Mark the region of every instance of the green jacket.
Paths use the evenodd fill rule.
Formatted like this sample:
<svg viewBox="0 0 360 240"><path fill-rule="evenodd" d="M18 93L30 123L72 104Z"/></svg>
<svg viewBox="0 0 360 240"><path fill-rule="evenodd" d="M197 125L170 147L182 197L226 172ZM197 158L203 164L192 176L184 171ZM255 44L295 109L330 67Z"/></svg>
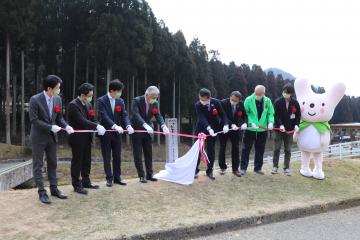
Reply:
<svg viewBox="0 0 360 240"><path fill-rule="evenodd" d="M256 126L261 126L267 128L269 123L274 123L274 113L275 113L273 105L271 101L268 97L264 96L263 99L264 106L263 107L263 111L260 119L258 119L258 114L255 101L256 101L255 97L255 93L252 94L245 99L244 105L248 118L248 130L251 131L262 132L266 130L260 128L256 129L251 128L252 123L256 123Z"/></svg>

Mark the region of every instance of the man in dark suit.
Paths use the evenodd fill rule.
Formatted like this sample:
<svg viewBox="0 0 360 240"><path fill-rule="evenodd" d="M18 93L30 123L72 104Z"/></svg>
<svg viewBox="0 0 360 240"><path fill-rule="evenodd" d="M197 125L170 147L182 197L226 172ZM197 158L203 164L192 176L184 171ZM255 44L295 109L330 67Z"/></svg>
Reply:
<svg viewBox="0 0 360 240"><path fill-rule="evenodd" d="M199 101L196 102L195 106L197 117L196 131L195 132L196 134L201 133L209 133L211 136L206 139L206 150L209 161L206 172L206 174L211 180L215 180L215 177L213 175L213 168L215 157L215 144L217 137L216 132L223 131L226 133L229 131L228 120L224 111L221 104L220 100L211 97L211 91L203 87L199 92ZM195 174L196 179L199 172L200 156L198 162Z"/></svg>
<svg viewBox="0 0 360 240"><path fill-rule="evenodd" d="M75 192L82 194L87 194L87 190L84 188L96 189L100 186L92 184L90 179L91 163L91 146L93 134L88 132L79 132L72 134L69 138L69 144L72 150L71 171L72 184ZM76 130L96 130L99 135L104 135L106 131L104 127L98 124L95 119L95 113L90 103L91 103L93 96L93 86L89 83L82 83L78 89L78 97L69 103L68 108L68 121ZM82 179L80 181L80 174Z"/></svg>
<svg viewBox="0 0 360 240"><path fill-rule="evenodd" d="M275 133L274 148L273 161L273 165L272 174L278 174L278 169L279 159L282 142L284 143L284 151L285 155L284 160L284 174L291 177L290 165L291 151L293 136L293 134L288 134L284 131L289 131L294 130L298 132L301 115L300 111L300 107L298 101L293 97L295 93L294 87L290 84L286 84L283 88L283 96L277 99L274 104L275 112L275 127L281 129L281 132L277 131Z"/></svg>
<svg viewBox="0 0 360 240"><path fill-rule="evenodd" d="M239 154L239 146L240 134L244 134L239 132L239 127L242 130L246 130L247 126L246 114L243 102L241 100L241 93L238 91L233 91L230 96L231 97L220 101L228 120L228 123L231 127L231 131L225 134L222 134L219 136L220 140L219 163L220 169L220 174L224 176L227 166L225 156L227 140L230 139L232 146L231 156L232 158L232 169L234 176L241 177L239 170L239 165L240 161Z"/></svg>
<svg viewBox="0 0 360 240"><path fill-rule="evenodd" d="M33 172L35 182L38 188L39 198L42 203L50 204L51 200L48 196L44 187L44 179L42 173L44 152L46 156L48 176L50 184L50 191L52 196L55 196L61 199L65 199L68 197L57 188L57 178L56 174L57 164L57 155L56 157L57 148L56 144L58 139L57 134L63 127L69 135L74 132L73 128L69 126L63 118L62 111L62 102L59 96L62 81L58 76L50 75L43 80L43 85L44 91L35 95L30 98L29 112L29 116L31 124L30 141L32 148Z"/></svg>
<svg viewBox="0 0 360 240"><path fill-rule="evenodd" d="M126 183L122 181L121 174L121 134L125 131L122 129L126 128L129 134L135 133L130 124L124 101L121 98L122 91L125 86L117 79L110 81L109 88L109 92L97 100L97 104L98 106L100 123L108 130L115 130L118 132L107 132L105 135L100 137L102 154L104 162L104 169L106 176L107 186L111 187L113 183L121 185L126 185ZM111 153L113 158L112 165L113 171L111 167Z"/></svg>
<svg viewBox="0 0 360 240"><path fill-rule="evenodd" d="M152 142L153 128L152 117L155 117L158 123L161 127L164 133L168 133L169 130L165 124L160 112L159 104L157 100L159 93L159 89L155 86L151 86L147 88L144 96L139 96L133 99L132 104L132 112L131 123L135 130L146 130L148 133L135 133L132 135L133 151L135 165L138 173L139 178L141 183L146 183L148 180L153 181L157 181L157 179L153 178L152 159ZM142 151L144 151L145 164L146 170L146 180L145 178L145 174L143 169L142 156Z"/></svg>

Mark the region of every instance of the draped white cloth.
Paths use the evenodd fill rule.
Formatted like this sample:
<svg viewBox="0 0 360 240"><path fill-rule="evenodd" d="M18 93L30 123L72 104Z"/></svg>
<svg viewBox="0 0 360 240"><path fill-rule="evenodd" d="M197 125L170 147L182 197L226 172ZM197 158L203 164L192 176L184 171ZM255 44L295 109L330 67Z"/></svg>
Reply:
<svg viewBox="0 0 360 240"><path fill-rule="evenodd" d="M199 155L199 138L187 153L183 156L177 159L172 163L166 163L165 170L162 170L154 176L154 178L162 180L176 183L186 185L191 185L194 181L194 176L197 163Z"/></svg>

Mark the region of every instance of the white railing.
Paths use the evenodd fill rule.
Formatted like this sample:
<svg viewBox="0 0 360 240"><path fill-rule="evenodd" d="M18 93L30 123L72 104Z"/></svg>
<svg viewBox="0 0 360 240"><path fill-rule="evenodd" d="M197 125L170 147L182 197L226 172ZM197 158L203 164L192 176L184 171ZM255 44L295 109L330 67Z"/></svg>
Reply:
<svg viewBox="0 0 360 240"><path fill-rule="evenodd" d="M360 141L355 141L351 142L348 142L330 145L328 147L327 151L323 151L323 158L326 159L340 159L352 157L360 157ZM301 151L291 152L291 161L297 161L301 160ZM266 162L272 162L272 158L273 157L269 156L263 161ZM284 160L284 154L281 154L279 160L282 161Z"/></svg>

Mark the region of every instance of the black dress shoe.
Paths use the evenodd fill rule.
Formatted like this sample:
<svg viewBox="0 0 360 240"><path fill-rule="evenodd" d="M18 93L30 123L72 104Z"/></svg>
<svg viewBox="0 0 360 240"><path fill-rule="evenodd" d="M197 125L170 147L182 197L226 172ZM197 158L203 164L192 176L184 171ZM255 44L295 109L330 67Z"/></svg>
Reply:
<svg viewBox="0 0 360 240"><path fill-rule="evenodd" d="M39 191L39 199L42 203L46 204L50 204L51 202L50 198L49 197L45 191L41 191L40 193Z"/></svg>
<svg viewBox="0 0 360 240"><path fill-rule="evenodd" d="M206 174L209 179L214 180L215 180L215 176L214 178L213 173L208 173Z"/></svg>
<svg viewBox="0 0 360 240"><path fill-rule="evenodd" d="M147 179L146 181L144 177L140 177L140 183L147 183Z"/></svg>
<svg viewBox="0 0 360 240"><path fill-rule="evenodd" d="M114 184L122 185L123 186L128 185L126 183L121 180L114 180Z"/></svg>
<svg viewBox="0 0 360 240"><path fill-rule="evenodd" d="M112 184L112 180L107 180L106 185L108 187L112 187L113 183Z"/></svg>
<svg viewBox="0 0 360 240"><path fill-rule="evenodd" d="M74 187L74 192L85 195L89 194L87 193L89 192L85 189L81 187L76 187L75 189Z"/></svg>
<svg viewBox="0 0 360 240"><path fill-rule="evenodd" d="M87 184L83 185L83 188L94 189L99 189L99 185L97 185L90 183L91 184Z"/></svg>
<svg viewBox="0 0 360 240"><path fill-rule="evenodd" d="M67 199L67 196L57 188L52 189L49 191L51 191L51 195L59 198L60 199Z"/></svg>
<svg viewBox="0 0 360 240"><path fill-rule="evenodd" d="M147 177L146 179L149 181L153 181L153 182L157 181L157 179L152 177Z"/></svg>

